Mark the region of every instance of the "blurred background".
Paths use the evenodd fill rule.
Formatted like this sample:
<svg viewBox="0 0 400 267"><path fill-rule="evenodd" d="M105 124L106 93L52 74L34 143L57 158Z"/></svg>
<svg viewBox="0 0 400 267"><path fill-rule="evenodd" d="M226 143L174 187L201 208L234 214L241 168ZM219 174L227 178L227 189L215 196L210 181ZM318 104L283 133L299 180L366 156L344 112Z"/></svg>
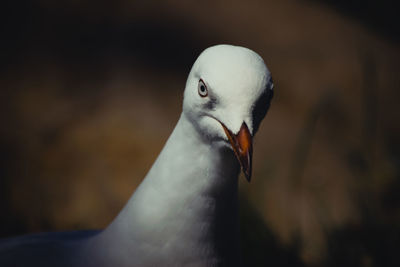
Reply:
<svg viewBox="0 0 400 267"><path fill-rule="evenodd" d="M399 16L391 1L276 0L266 1L109 1L23 0L3 2L0 12L0 189L0 237L43 231L68 230L105 227L121 209L151 166L178 120L186 77L194 61L202 50L214 44L225 43L240 45L253 49L263 57L272 72L275 83L275 95L270 110L255 139L253 180L250 185L240 178L242 245L246 266L399 266L400 221L400 113L398 108L400 96L400 81Z"/></svg>

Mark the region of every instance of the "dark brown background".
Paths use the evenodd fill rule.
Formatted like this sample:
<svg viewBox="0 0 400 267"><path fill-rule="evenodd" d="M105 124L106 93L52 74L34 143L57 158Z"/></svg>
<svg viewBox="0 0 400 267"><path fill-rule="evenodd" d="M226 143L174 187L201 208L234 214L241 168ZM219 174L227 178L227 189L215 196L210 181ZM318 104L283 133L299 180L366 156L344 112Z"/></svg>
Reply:
<svg viewBox="0 0 400 267"><path fill-rule="evenodd" d="M400 266L397 252L400 234L400 150L399 31L397 15L391 1L131 1L25 1L2 3L0 47L0 206L1 210L0 237L39 231L96 228L105 227L119 211L150 168L178 119L186 76L199 53L208 46L220 43L227 43L245 46L257 51L265 60L273 74L276 92L271 108L255 139L254 172L252 184L240 182L241 193L243 249L247 266Z"/></svg>

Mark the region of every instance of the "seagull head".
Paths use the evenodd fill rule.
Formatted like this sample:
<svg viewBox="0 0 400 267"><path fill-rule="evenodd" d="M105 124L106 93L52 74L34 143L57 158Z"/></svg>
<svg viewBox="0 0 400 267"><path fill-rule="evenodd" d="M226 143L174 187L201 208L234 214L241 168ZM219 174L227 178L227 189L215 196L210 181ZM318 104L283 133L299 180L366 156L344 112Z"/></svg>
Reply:
<svg viewBox="0 0 400 267"><path fill-rule="evenodd" d="M188 77L184 94L183 112L192 123L203 138L214 145L220 144L225 145L232 149L237 158L248 181L251 179L252 159L252 140L262 120L268 111L273 92L273 84L270 72L261 57L253 51L243 47L228 45L217 45L203 51L195 62Z"/></svg>

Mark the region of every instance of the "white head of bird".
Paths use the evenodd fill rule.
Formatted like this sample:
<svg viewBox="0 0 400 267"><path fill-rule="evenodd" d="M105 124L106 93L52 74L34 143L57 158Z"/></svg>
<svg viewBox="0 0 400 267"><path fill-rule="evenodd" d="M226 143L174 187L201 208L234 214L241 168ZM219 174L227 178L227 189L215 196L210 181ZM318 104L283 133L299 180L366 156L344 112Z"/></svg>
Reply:
<svg viewBox="0 0 400 267"><path fill-rule="evenodd" d="M194 64L188 77L184 94L183 112L193 124L205 141L212 142L216 145L226 145L232 148L241 165L246 178L250 181L251 176L252 146L252 138L256 132L269 107L273 92L273 84L270 72L261 57L253 51L243 47L227 45L217 45L204 50Z"/></svg>

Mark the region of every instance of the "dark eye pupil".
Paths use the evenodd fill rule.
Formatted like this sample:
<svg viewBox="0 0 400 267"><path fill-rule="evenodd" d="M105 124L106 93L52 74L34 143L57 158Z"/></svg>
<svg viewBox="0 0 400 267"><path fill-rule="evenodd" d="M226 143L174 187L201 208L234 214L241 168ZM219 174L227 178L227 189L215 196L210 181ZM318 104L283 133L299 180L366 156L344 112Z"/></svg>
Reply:
<svg viewBox="0 0 400 267"><path fill-rule="evenodd" d="M202 85L201 84L200 89L203 93L205 90L205 89L204 85Z"/></svg>

